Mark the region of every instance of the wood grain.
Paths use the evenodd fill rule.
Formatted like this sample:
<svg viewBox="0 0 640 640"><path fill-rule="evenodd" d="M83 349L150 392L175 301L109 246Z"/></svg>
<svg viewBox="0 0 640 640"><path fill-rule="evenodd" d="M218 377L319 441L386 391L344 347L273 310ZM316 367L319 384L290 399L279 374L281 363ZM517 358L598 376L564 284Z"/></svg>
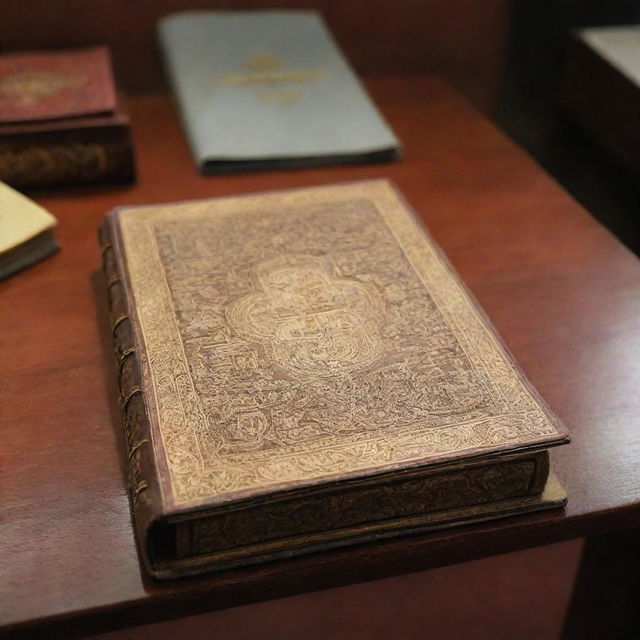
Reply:
<svg viewBox="0 0 640 640"><path fill-rule="evenodd" d="M0 284L0 335L3 363L0 390L0 551L3 563L0 584L0 629L6 634L75 634L100 631L387 576L631 526L640 523L640 395L640 263L517 148L440 81L417 76L381 76L368 83L376 101L406 145L406 160L391 164L210 177L197 174L169 100L163 96L137 97L131 103L140 179L129 188L88 188L38 195L37 200L59 217L59 254ZM251 569L165 584L151 582L142 575L135 547L123 472L122 439L96 231L103 214L113 206L218 196L377 177L392 178L419 214L486 310L534 385L572 432L573 443L552 455L557 471L570 496L566 512L545 513L327 553Z"/></svg>

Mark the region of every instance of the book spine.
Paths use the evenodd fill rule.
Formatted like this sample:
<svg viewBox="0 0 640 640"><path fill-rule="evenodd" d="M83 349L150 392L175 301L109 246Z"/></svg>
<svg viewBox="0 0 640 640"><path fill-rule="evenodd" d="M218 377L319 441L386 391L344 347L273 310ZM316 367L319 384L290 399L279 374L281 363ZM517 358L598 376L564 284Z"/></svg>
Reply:
<svg viewBox="0 0 640 640"><path fill-rule="evenodd" d="M93 142L79 140L55 142L7 142L0 144L0 180L16 188L40 188L64 185L129 182L135 179L135 170L132 148L128 136L124 140Z"/></svg>
<svg viewBox="0 0 640 640"><path fill-rule="evenodd" d="M123 424L127 448L127 479L131 501L137 523L145 529L151 516L152 508L151 500L149 495L150 481L145 471L148 467L151 448L149 430L149 423L141 388L141 375L135 347L131 320L129 316L125 286L117 262L116 255L107 219L98 231L110 310L111 328L118 379L118 383Z"/></svg>

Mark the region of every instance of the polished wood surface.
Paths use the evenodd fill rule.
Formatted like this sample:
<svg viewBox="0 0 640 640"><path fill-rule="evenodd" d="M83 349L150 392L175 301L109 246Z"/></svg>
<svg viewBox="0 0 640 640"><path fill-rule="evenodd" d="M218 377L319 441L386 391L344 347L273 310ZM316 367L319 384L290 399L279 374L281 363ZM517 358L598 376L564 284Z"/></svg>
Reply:
<svg viewBox="0 0 640 640"><path fill-rule="evenodd" d="M499 86L507 41L510 0L401 0L352 0L345 2L330 0L280 0L275 6L288 9L314 9L322 12L333 34L358 72L432 73L445 78L477 105L488 111L492 105ZM111 49L117 78L127 91L139 92L159 89L163 82L155 31L157 20L168 13L181 10L274 9L274 0L103 0L91 2L78 0L2 0L0 11L2 23L1 51L108 44Z"/></svg>
<svg viewBox="0 0 640 640"><path fill-rule="evenodd" d="M0 334L2 359L0 462L0 630L22 636L26 631L68 634L105 630L433 567L561 540L630 527L640 522L640 262L569 197L524 154L440 81L417 76L379 76L368 83L372 94L406 146L406 158L399 163L214 177L198 176L169 100L161 95L130 100L139 169L139 184L128 188L83 189L38 195L37 200L59 217L60 253L0 284ZM488 314L535 386L572 432L573 443L554 452L553 463L570 496L567 509L325 553L260 567L164 584L146 579L138 562L125 487L122 437L96 231L103 214L113 206L216 196L378 177L392 178L427 225Z"/></svg>
<svg viewBox="0 0 640 640"><path fill-rule="evenodd" d="M93 640L253 640L559 640L582 548L581 540L570 540L557 543L424 571L215 611L91 636ZM590 639L588 633L579 640ZM612 637L602 634L600 640Z"/></svg>

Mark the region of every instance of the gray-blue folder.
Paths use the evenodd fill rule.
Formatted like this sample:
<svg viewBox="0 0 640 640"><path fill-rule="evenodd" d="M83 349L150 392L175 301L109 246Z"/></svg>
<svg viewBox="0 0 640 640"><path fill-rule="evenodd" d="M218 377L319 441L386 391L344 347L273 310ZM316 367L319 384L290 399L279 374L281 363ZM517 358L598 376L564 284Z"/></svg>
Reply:
<svg viewBox="0 0 640 640"><path fill-rule="evenodd" d="M330 35L321 17L313 11L189 11L170 15L159 22L159 38L193 155L200 170L205 173L252 169L389 160L399 157L400 146L393 132L377 110Z"/></svg>

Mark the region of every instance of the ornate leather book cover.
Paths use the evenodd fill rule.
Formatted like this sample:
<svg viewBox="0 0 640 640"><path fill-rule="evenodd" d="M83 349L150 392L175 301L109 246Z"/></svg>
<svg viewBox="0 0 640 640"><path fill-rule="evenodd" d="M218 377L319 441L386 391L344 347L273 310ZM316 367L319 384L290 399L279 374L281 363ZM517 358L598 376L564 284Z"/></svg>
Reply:
<svg viewBox="0 0 640 640"><path fill-rule="evenodd" d="M47 52L12 53L0 56L0 179L17 188L43 187L73 184L130 181L135 177L129 119L121 101L117 99L110 63L109 52L105 46L88 49Z"/></svg>
<svg viewBox="0 0 640 640"><path fill-rule="evenodd" d="M400 156L400 145L391 129L374 105L330 34L320 14L304 10L269 10L265 11L182 11L161 19L158 31L168 77L173 87L187 137L196 163L203 173L212 173L312 165L392 160Z"/></svg>
<svg viewBox="0 0 640 640"><path fill-rule="evenodd" d="M525 379L452 268L388 181L366 182L193 202L114 209L100 231L128 452L129 483L142 554L152 575L164 578L266 560L378 538L562 504L563 496L548 481L548 447L568 442L568 434Z"/></svg>

